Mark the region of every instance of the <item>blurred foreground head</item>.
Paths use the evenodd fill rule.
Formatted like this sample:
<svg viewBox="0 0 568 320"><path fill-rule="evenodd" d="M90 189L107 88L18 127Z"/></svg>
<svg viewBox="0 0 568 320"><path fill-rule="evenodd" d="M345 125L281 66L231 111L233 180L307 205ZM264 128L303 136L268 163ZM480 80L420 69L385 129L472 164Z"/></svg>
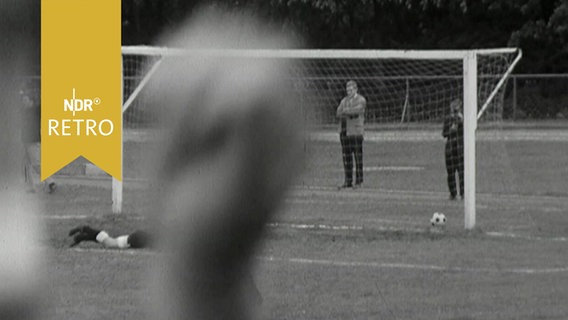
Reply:
<svg viewBox="0 0 568 320"><path fill-rule="evenodd" d="M189 20L182 28L164 38L163 45L181 50L164 59L150 86L153 105L160 108L167 133L161 145L158 176L163 186L161 197L163 217L166 222L163 233L165 253L158 283L162 291L158 295L161 305L158 317L172 319L186 318L207 319L244 319L249 317L245 300L247 295L241 281L249 270L251 257L261 237L264 226L274 213L297 172L301 162L299 111L290 90L289 72L292 61L254 56L261 51L250 49L274 49L285 48L291 45L283 35L272 32L250 14L205 11Z"/></svg>
<svg viewBox="0 0 568 320"><path fill-rule="evenodd" d="M40 284L45 278L38 241L40 237L38 225L34 219L38 209L37 205L33 200L25 196L22 169L21 165L24 147L20 138L21 126L20 112L22 107L22 101L19 94L22 76L27 75L32 62L32 55L35 43L31 31L39 25L39 1L17 0L19 1L2 1L0 8L0 142L0 201L2 205L0 215L0 319L35 319L40 312L39 308L43 295Z"/></svg>

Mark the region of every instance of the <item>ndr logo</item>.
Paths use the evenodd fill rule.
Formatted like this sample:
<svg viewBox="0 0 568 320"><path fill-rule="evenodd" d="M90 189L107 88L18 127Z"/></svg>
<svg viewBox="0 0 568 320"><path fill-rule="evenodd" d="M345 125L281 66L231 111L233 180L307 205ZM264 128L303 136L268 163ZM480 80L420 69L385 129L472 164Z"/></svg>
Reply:
<svg viewBox="0 0 568 320"><path fill-rule="evenodd" d="M74 87L72 93L72 99L64 99L64 111L71 111L74 117L76 112L89 111L93 112L92 107L94 105L98 105L101 103L101 99L97 97L93 99L82 99L76 98L76 92Z"/></svg>

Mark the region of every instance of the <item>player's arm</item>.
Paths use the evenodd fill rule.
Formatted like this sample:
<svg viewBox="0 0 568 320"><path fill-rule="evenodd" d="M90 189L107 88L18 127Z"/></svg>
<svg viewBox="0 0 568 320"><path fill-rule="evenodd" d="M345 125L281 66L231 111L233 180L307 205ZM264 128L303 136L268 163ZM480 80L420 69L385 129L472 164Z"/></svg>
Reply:
<svg viewBox="0 0 568 320"><path fill-rule="evenodd" d="M463 117L464 119L463 113L461 111L457 111L459 112L456 112L456 120L458 123L462 123L463 121Z"/></svg>
<svg viewBox="0 0 568 320"><path fill-rule="evenodd" d="M336 117L339 118L343 118L345 115L344 108L345 110L345 99L342 99L337 109L336 113Z"/></svg>
<svg viewBox="0 0 568 320"><path fill-rule="evenodd" d="M129 236L127 235L122 235L115 238L110 236L104 231L102 231L99 235L97 242L101 243L105 248L109 248L124 249L130 248L130 245L128 240Z"/></svg>
<svg viewBox="0 0 568 320"><path fill-rule="evenodd" d="M356 104L354 104L350 107L348 107L343 110L343 114L350 116L354 116L363 115L365 111L366 107L366 99L361 96L360 97L359 99L358 99Z"/></svg>
<svg viewBox="0 0 568 320"><path fill-rule="evenodd" d="M70 245L73 247L84 241L88 241L95 242L102 244L104 247L109 248L125 249L131 247L129 240L129 235L123 235L115 238L110 236L106 231L102 230L94 229L88 226L81 226L73 229L69 232L69 236L73 237L73 243Z"/></svg>

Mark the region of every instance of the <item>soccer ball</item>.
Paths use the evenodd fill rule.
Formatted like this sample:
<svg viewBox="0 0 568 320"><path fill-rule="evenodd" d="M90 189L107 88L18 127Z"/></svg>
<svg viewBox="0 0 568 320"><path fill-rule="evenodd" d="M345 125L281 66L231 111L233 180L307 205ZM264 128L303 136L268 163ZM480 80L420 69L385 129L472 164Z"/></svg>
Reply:
<svg viewBox="0 0 568 320"><path fill-rule="evenodd" d="M441 226L445 225L446 221L447 221L446 217L443 213L435 212L430 220L432 226Z"/></svg>

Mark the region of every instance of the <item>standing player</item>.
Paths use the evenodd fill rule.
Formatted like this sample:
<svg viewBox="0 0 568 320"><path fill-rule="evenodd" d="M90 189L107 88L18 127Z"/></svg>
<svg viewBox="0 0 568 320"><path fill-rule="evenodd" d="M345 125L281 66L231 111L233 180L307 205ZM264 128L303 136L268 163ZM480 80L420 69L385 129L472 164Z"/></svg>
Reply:
<svg viewBox="0 0 568 320"><path fill-rule="evenodd" d="M458 192L456 185L456 172L458 175L460 189L459 193L462 200L464 196L464 161L463 122L462 103L461 99L457 98L450 103L450 114L444 121L442 134L445 139L446 137L445 152L445 161L447 173L447 182L450 194L450 200L455 200Z"/></svg>
<svg viewBox="0 0 568 320"><path fill-rule="evenodd" d="M39 186L44 186L42 189L49 193L54 193L56 186L55 181L50 176L43 182L40 181L40 132L40 99L39 94L31 92L31 89L22 90L23 115L22 136L25 147L24 168L24 177L29 192L35 192Z"/></svg>
<svg viewBox="0 0 568 320"><path fill-rule="evenodd" d="M344 183L340 188L348 188L352 187L357 188L361 186L363 182L363 154L364 118L366 106L366 99L358 93L357 83L351 80L346 83L346 88L347 96L342 99L337 109L336 115L340 120L341 124L340 129L340 139L342 150L342 156L345 176ZM355 183L353 186L353 158L355 159L356 168Z"/></svg>

